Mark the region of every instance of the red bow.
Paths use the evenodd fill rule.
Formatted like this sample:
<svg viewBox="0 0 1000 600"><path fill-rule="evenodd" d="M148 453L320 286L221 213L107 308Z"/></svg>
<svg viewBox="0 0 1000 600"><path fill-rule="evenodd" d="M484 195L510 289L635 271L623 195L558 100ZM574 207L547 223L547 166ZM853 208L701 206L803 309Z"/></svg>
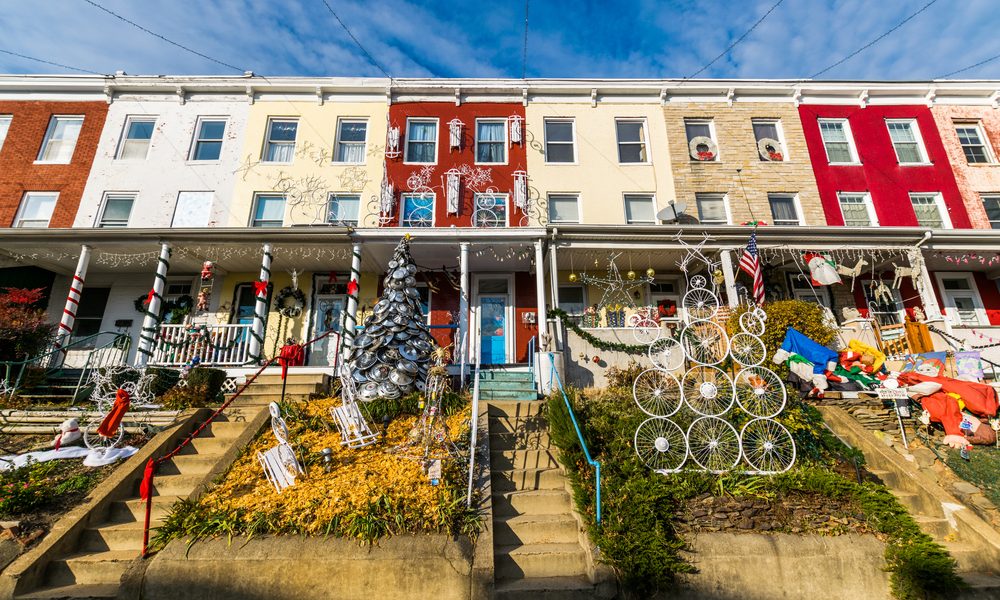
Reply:
<svg viewBox="0 0 1000 600"><path fill-rule="evenodd" d="M356 295L359 289L359 285L356 279L352 279L347 285L346 287L348 295Z"/></svg>
<svg viewBox="0 0 1000 600"><path fill-rule="evenodd" d="M286 378L288 366L300 366L304 364L304 350L302 345L296 344L289 344L282 347L280 351L278 361L281 366L282 380Z"/></svg>
<svg viewBox="0 0 1000 600"><path fill-rule="evenodd" d="M117 389L115 401L111 409L101 423L97 430L98 435L105 438L110 438L117 433L123 418L130 406L130 397L129 393L122 389Z"/></svg>
<svg viewBox="0 0 1000 600"><path fill-rule="evenodd" d="M267 293L268 282L262 281L255 281L254 284L255 296L260 297L266 297Z"/></svg>
<svg viewBox="0 0 1000 600"><path fill-rule="evenodd" d="M149 306L152 301L154 297L156 294L155 288L150 290L148 294L146 299L143 304Z"/></svg>

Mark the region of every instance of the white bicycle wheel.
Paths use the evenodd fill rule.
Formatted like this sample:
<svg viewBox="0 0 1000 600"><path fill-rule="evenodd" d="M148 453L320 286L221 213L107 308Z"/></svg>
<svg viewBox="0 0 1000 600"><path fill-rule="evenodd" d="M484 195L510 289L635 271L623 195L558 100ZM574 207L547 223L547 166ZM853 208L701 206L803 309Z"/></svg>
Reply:
<svg viewBox="0 0 1000 600"><path fill-rule="evenodd" d="M751 310L741 314L739 318L739 323L742 330L747 333L756 336L762 336L765 330L765 322L757 315L756 310Z"/></svg>
<svg viewBox="0 0 1000 600"><path fill-rule="evenodd" d="M763 474L771 474L784 472L791 468L795 462L796 452L794 441L788 430L782 425L771 419L758 418L746 423L740 433L742 452L747 462L754 471Z"/></svg>
<svg viewBox="0 0 1000 600"><path fill-rule="evenodd" d="M715 294L703 287L695 287L686 292L682 299L682 307L684 308L689 319L698 320L710 318L716 314L719 306L719 301Z"/></svg>
<svg viewBox="0 0 1000 600"><path fill-rule="evenodd" d="M681 331L680 342L686 357L697 364L706 365L717 365L725 359L729 350L729 340L724 330L717 324L711 321L702 320L692 322Z"/></svg>
<svg viewBox="0 0 1000 600"><path fill-rule="evenodd" d="M636 431L634 439L634 446L637 454L644 464L655 471L678 471L687 459L688 449L684 433L678 425L665 418L650 418L639 425Z"/></svg>
<svg viewBox="0 0 1000 600"><path fill-rule="evenodd" d="M679 343L674 338L660 338L653 342L648 349L648 356L655 367L668 371L674 371L681 368L684 364L684 352Z"/></svg>
<svg viewBox="0 0 1000 600"><path fill-rule="evenodd" d="M104 417L102 416L89 420L83 427L83 440L85 445L88 449L105 451L118 446L121 442L124 436L125 431L123 426L119 425L118 429L108 437L100 435L97 431Z"/></svg>
<svg viewBox="0 0 1000 600"><path fill-rule="evenodd" d="M683 399L692 410L702 416L714 416L721 415L732 407L734 400L734 391L733 384L728 375L718 368L702 366L689 369L683 376L681 382L681 390Z"/></svg>
<svg viewBox="0 0 1000 600"><path fill-rule="evenodd" d="M661 328L658 322L652 319L644 317L638 317L630 324L633 336L638 343L644 345L649 345L656 341L661 336Z"/></svg>
<svg viewBox="0 0 1000 600"><path fill-rule="evenodd" d="M731 470L737 465L741 457L740 439L734 427L726 421L717 417L701 417L693 422L688 429L687 436L690 457L702 468L713 473L719 473Z"/></svg>
<svg viewBox="0 0 1000 600"><path fill-rule="evenodd" d="M671 374L659 369L649 369L639 374L633 385L633 397L640 409L647 414L654 417L667 417L673 415L680 408L682 397L679 383Z"/></svg>
<svg viewBox="0 0 1000 600"><path fill-rule="evenodd" d="M758 366L764 362L766 355L766 349L759 337L745 332L734 334L730 340L730 354L737 363L744 367Z"/></svg>
<svg viewBox="0 0 1000 600"><path fill-rule="evenodd" d="M749 367L738 372L734 380L737 402L742 409L754 417L763 418L770 418L776 416L784 408L787 397L787 392L780 378L772 371L763 367Z"/></svg>

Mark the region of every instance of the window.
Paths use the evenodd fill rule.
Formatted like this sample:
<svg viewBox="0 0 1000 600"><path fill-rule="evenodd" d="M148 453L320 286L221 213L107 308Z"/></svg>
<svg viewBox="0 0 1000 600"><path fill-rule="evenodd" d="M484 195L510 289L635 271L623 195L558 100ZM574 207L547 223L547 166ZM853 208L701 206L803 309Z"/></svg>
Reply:
<svg viewBox="0 0 1000 600"><path fill-rule="evenodd" d="M905 310L900 291L896 289L890 289L890 297L888 298L881 294L874 294L879 280L867 280L863 285L859 284L863 289L866 306L869 311L869 316L875 319L880 326L902 324L904 320ZM886 285L891 282L885 281Z"/></svg>
<svg viewBox="0 0 1000 600"><path fill-rule="evenodd" d="M768 194L768 198L773 219L773 225L801 225L796 197L791 194Z"/></svg>
<svg viewBox="0 0 1000 600"><path fill-rule="evenodd" d="M261 194L256 197L251 227L281 227L283 223L284 209L285 199L283 195L279 195Z"/></svg>
<svg viewBox="0 0 1000 600"><path fill-rule="evenodd" d="M719 161L717 144L714 133L714 125L712 120L696 119L685 119L685 127L689 150L692 160L705 161ZM712 142L711 145L703 140L692 148L692 143L697 138L706 138Z"/></svg>
<svg viewBox="0 0 1000 600"><path fill-rule="evenodd" d="M331 224L357 226L359 217L360 194L331 194L329 200L327 222Z"/></svg>
<svg viewBox="0 0 1000 600"><path fill-rule="evenodd" d="M367 120L341 119L338 123L337 138L334 161L340 163L361 164L365 162L367 127Z"/></svg>
<svg viewBox="0 0 1000 600"><path fill-rule="evenodd" d="M701 224L720 224L724 225L729 223L725 194L700 193L696 195L696 201L698 213L698 219Z"/></svg>
<svg viewBox="0 0 1000 600"><path fill-rule="evenodd" d="M417 119L408 119L407 124L406 151L405 162L416 163L433 164L437 162L437 130L438 124L437 120Z"/></svg>
<svg viewBox="0 0 1000 600"><path fill-rule="evenodd" d="M14 227L25 228L43 228L48 226L58 197L58 193L52 192L25 192L14 223Z"/></svg>
<svg viewBox="0 0 1000 600"><path fill-rule="evenodd" d="M578 317L583 314L587 306L586 303L584 286L575 285L569 286L560 285L558 288L558 307L572 317Z"/></svg>
<svg viewBox="0 0 1000 600"><path fill-rule="evenodd" d="M209 224L214 192L210 191L183 191L178 193L177 202L172 220L171 227L185 228L194 227L207 227Z"/></svg>
<svg viewBox="0 0 1000 600"><path fill-rule="evenodd" d="M656 309L657 320L676 320L678 317L678 306L681 300L680 288L676 279L658 280L649 284L649 301L651 306Z"/></svg>
<svg viewBox="0 0 1000 600"><path fill-rule="evenodd" d="M51 118L37 161L41 162L66 164L70 163L84 120L83 116L56 116Z"/></svg>
<svg viewBox="0 0 1000 600"><path fill-rule="evenodd" d="M616 123L616 128L619 163L647 163L647 145L645 129L645 122L641 120L630 120L618 119Z"/></svg>
<svg viewBox="0 0 1000 600"><path fill-rule="evenodd" d="M191 157L191 161L212 161L219 160L227 121L223 119L200 119L196 125L196 134Z"/></svg>
<svg viewBox="0 0 1000 600"><path fill-rule="evenodd" d="M544 119L545 161L549 163L572 163L576 162L575 151L575 142L574 121L563 119Z"/></svg>
<svg viewBox="0 0 1000 600"><path fill-rule="evenodd" d="M156 119L145 117L129 117L126 121L124 134L117 158L125 160L142 160L146 159Z"/></svg>
<svg viewBox="0 0 1000 600"><path fill-rule="evenodd" d="M110 287L91 287L87 286L80 295L80 301L77 307L76 315L71 334L72 338L79 339L94 335L101 331L101 325L110 293Z"/></svg>
<svg viewBox="0 0 1000 600"><path fill-rule="evenodd" d="M135 194L107 193L104 199L104 205L98 227L105 228L126 227L129 221L130 215L135 198Z"/></svg>
<svg viewBox="0 0 1000 600"><path fill-rule="evenodd" d="M853 164L859 162L851 139L849 126L847 121L843 119L836 120L819 120L819 127L829 164Z"/></svg>
<svg viewBox="0 0 1000 600"><path fill-rule="evenodd" d="M288 163L293 162L297 131L297 119L269 119L263 162Z"/></svg>
<svg viewBox="0 0 1000 600"><path fill-rule="evenodd" d="M939 273L935 273L941 291L945 312L953 323L961 325L968 325L975 326L988 324L988 320L972 274L964 273Z"/></svg>
<svg viewBox="0 0 1000 600"><path fill-rule="evenodd" d="M578 194L551 194L548 196L549 210L549 221L552 223L580 223L579 198Z"/></svg>
<svg viewBox="0 0 1000 600"><path fill-rule="evenodd" d="M0 115L0 149L1 151L10 125L12 121L12 115Z"/></svg>
<svg viewBox="0 0 1000 600"><path fill-rule="evenodd" d="M655 205L653 195L645 194L624 194L624 202L626 222L630 224L651 224L655 223Z"/></svg>
<svg viewBox="0 0 1000 600"><path fill-rule="evenodd" d="M231 323L236 324L248 324L253 322L257 300L257 296L255 286L251 283L241 283L236 286L234 293L234 300L231 318ZM267 295L265 299L265 304L270 305L271 297L273 290L273 286L270 282L267 287ZM240 342L241 344L249 342L245 335Z"/></svg>
<svg viewBox="0 0 1000 600"><path fill-rule="evenodd" d="M473 226L478 227L507 227L507 196L503 194L487 193L475 193L474 200Z"/></svg>
<svg viewBox="0 0 1000 600"><path fill-rule="evenodd" d="M961 123L956 125L956 132L968 163L972 164L981 163L988 163L992 162L990 153L987 147L981 127L978 123Z"/></svg>
<svg viewBox="0 0 1000 600"><path fill-rule="evenodd" d="M1000 229L1000 195L981 195L984 207L992 228L995 229Z"/></svg>
<svg viewBox="0 0 1000 600"><path fill-rule="evenodd" d="M892 143L896 153L899 164L926 164L928 161L919 138L919 134L915 120L903 120L901 121L887 121L887 126Z"/></svg>
<svg viewBox="0 0 1000 600"><path fill-rule="evenodd" d="M401 225L412 227L432 227L434 219L434 208L435 194L403 194L402 198Z"/></svg>
<svg viewBox="0 0 1000 600"><path fill-rule="evenodd" d="M862 227L877 226L878 224L875 213L868 194L864 193L838 193L838 199L844 220L844 225L850 227Z"/></svg>
<svg viewBox="0 0 1000 600"><path fill-rule="evenodd" d="M787 160L787 154L785 151L784 143L779 120L753 119L751 122L754 135L757 145L757 149L760 160L774 162ZM762 140L769 140L762 144Z"/></svg>
<svg viewBox="0 0 1000 600"><path fill-rule="evenodd" d="M484 163L501 164L506 163L506 140L507 122L505 118L501 120L476 120L476 163Z"/></svg>
<svg viewBox="0 0 1000 600"><path fill-rule="evenodd" d="M910 194L910 198L917 220L919 226L933 228L937 229L942 228L950 228L951 224L941 195L936 193L929 194L923 193L918 194Z"/></svg>

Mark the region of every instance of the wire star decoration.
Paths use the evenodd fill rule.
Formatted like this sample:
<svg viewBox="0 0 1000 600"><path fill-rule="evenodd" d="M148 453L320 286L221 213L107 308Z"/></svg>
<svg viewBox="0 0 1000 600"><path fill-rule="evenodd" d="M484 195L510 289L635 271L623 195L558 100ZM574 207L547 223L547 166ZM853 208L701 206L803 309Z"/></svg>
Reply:
<svg viewBox="0 0 1000 600"><path fill-rule="evenodd" d="M632 292L636 289L645 286L653 281L653 277L638 277L632 280L623 278L615 261L622 253L616 253L609 257L607 274L603 277L596 277L583 273L579 278L585 283L600 288L603 293L597 306L598 310L606 308L610 310L624 308L635 308L635 302Z"/></svg>

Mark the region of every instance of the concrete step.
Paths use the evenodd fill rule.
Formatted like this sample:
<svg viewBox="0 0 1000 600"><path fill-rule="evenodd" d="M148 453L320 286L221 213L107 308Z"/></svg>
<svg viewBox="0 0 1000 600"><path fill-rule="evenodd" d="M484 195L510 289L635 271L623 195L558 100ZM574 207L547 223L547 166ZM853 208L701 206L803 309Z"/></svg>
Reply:
<svg viewBox="0 0 1000 600"><path fill-rule="evenodd" d="M232 446L235 438L229 437L197 437L181 449L178 456L196 454L206 456L218 456L222 454Z"/></svg>
<svg viewBox="0 0 1000 600"><path fill-rule="evenodd" d="M547 430L539 431L499 432L494 432L491 427L490 434L490 446L493 451L506 450L548 449L553 447Z"/></svg>
<svg viewBox="0 0 1000 600"><path fill-rule="evenodd" d="M122 576L132 561L138 558L139 554L135 551L108 551L95 553L77 553L52 561L48 564L44 578L44 585L53 587L75 584L118 584Z"/></svg>
<svg viewBox="0 0 1000 600"><path fill-rule="evenodd" d="M498 400L489 402L489 416L507 417L517 419L521 419L542 413L545 406L545 402L539 401L510 401Z"/></svg>
<svg viewBox="0 0 1000 600"><path fill-rule="evenodd" d="M131 551L137 554L142 551L143 525L141 521L126 523L107 523L100 526L86 529L81 535L77 550L88 552L124 551Z"/></svg>
<svg viewBox="0 0 1000 600"><path fill-rule="evenodd" d="M1000 566L980 549L969 545L963 542L951 541L939 541L949 552L959 565L957 569L960 573L967 572L989 575L1000 575Z"/></svg>
<svg viewBox="0 0 1000 600"><path fill-rule="evenodd" d="M959 573L968 586L968 589L957 593L952 597L957 600L994 600L1000 597L1000 577L993 575L974 573Z"/></svg>
<svg viewBox="0 0 1000 600"><path fill-rule="evenodd" d="M116 598L120 585L116 584L87 584L60 586L43 588L24 594L14 596L15 600L100 600Z"/></svg>
<svg viewBox="0 0 1000 600"><path fill-rule="evenodd" d="M256 396L276 394L280 395L282 391L282 386L280 382L262 384L255 381L240 396ZM309 394L321 391L321 386L314 383L293 383L289 382L285 387L286 394Z"/></svg>
<svg viewBox="0 0 1000 600"><path fill-rule="evenodd" d="M935 500L929 496L924 494L905 491L900 491L890 488L890 491L911 514L916 515L920 515L933 518L943 518L944 514L941 505Z"/></svg>
<svg viewBox="0 0 1000 600"><path fill-rule="evenodd" d="M568 513L562 514L528 514L509 517L499 517L494 520L494 544L502 546L512 546L529 544L578 543L578 525L575 519Z"/></svg>
<svg viewBox="0 0 1000 600"><path fill-rule="evenodd" d="M920 527L922 531L933 537L934 539L939 541L948 537L957 535L958 530L951 527L950 523L946 519L942 518L931 517L923 515L913 515L914 519Z"/></svg>
<svg viewBox="0 0 1000 600"><path fill-rule="evenodd" d="M551 450L505 450L491 451L491 469L499 471L522 469L540 469L555 468L559 466L555 453Z"/></svg>
<svg viewBox="0 0 1000 600"><path fill-rule="evenodd" d="M523 490L564 489L565 477L561 469L557 468L547 468L543 469L518 469L503 471L492 471L492 491L497 492L507 492Z"/></svg>
<svg viewBox="0 0 1000 600"><path fill-rule="evenodd" d="M215 455L191 454L186 455L181 454L159 465L156 476L185 474L186 475L204 475L208 473L218 460L219 456Z"/></svg>
<svg viewBox="0 0 1000 600"><path fill-rule="evenodd" d="M158 473L153 480L153 496L189 496L201 483L204 478L204 474L184 474L170 475ZM141 484L141 480L136 482L133 491L136 497L139 495L139 489Z"/></svg>
<svg viewBox="0 0 1000 600"><path fill-rule="evenodd" d="M242 406L249 407L253 406L257 407L266 406L271 402L279 402L283 399L280 393L251 394L249 389L235 400L233 404L237 406ZM309 400L310 393L286 393L284 399L287 401L304 402Z"/></svg>
<svg viewBox="0 0 1000 600"><path fill-rule="evenodd" d="M480 390L522 390L534 392L535 388L530 378L526 380L510 380L480 379Z"/></svg>
<svg viewBox="0 0 1000 600"><path fill-rule="evenodd" d="M287 378L288 385L295 384L322 385L326 383L330 376L322 373L302 374L294 374L290 372ZM265 384L280 385L282 381L280 374L276 374L264 373L257 377L251 385Z"/></svg>
<svg viewBox="0 0 1000 600"><path fill-rule="evenodd" d="M480 370L480 381L485 381L489 380L496 381L532 381L532 372L525 370L518 371L495 369L489 370Z"/></svg>
<svg viewBox="0 0 1000 600"><path fill-rule="evenodd" d="M143 522L145 513L145 501L137 497L126 500L112 502L107 518L108 523L118 523ZM170 511L171 506L177 501L182 499L178 496L154 496L152 499L151 520L159 520L165 517Z"/></svg>
<svg viewBox="0 0 1000 600"><path fill-rule="evenodd" d="M572 509L571 498L565 490L533 490L529 491L521 491L496 493L492 495L494 517L500 517L522 515L560 514L569 515Z"/></svg>
<svg viewBox="0 0 1000 600"><path fill-rule="evenodd" d="M513 546L497 546L495 553L495 572L497 581L527 578L584 576L586 570L584 550L577 542L569 544L537 544Z"/></svg>
<svg viewBox="0 0 1000 600"><path fill-rule="evenodd" d="M498 400L534 401L538 399L538 393L534 390L484 390L480 389L480 398L485 401Z"/></svg>
<svg viewBox="0 0 1000 600"><path fill-rule="evenodd" d="M585 576L572 576L570 577L553 577L518 579L500 581L496 584L493 599L498 600L579 600L595 598L595 587Z"/></svg>

